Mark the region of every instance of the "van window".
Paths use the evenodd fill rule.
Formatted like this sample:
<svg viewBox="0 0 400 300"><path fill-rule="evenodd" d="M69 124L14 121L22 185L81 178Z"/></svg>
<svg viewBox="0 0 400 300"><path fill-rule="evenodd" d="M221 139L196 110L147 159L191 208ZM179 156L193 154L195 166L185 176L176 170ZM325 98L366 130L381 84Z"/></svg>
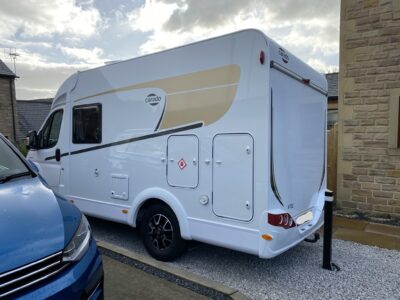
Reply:
<svg viewBox="0 0 400 300"><path fill-rule="evenodd" d="M101 129L102 117L102 108L101 104L93 104L87 105L77 106L73 108L73 143L77 144L81 143L101 143L102 135Z"/></svg>
<svg viewBox="0 0 400 300"><path fill-rule="evenodd" d="M60 132L62 121L63 116L63 112L62 110L58 110L53 113L47 120L44 126L38 135L39 143L39 148L42 149L51 148L55 146L57 144Z"/></svg>

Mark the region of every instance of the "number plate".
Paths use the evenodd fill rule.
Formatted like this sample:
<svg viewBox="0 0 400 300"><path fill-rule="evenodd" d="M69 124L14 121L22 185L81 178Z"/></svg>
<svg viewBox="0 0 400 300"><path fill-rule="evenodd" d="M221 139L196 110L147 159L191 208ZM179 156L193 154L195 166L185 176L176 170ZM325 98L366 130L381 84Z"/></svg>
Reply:
<svg viewBox="0 0 400 300"><path fill-rule="evenodd" d="M301 215L296 219L296 223L297 225L301 225L313 219L313 213L310 211L307 212Z"/></svg>

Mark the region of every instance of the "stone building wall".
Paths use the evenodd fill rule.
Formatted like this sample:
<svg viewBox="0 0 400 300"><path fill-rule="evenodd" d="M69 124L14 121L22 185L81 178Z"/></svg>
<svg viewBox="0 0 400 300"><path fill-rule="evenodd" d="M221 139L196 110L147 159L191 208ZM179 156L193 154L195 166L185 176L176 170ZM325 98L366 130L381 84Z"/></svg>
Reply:
<svg viewBox="0 0 400 300"><path fill-rule="evenodd" d="M14 141L15 135L18 135L18 128L13 126L17 124L17 115L15 95L14 77L4 77L0 76L0 131L3 135L8 137L9 139ZM14 106L14 110L12 106L12 102ZM13 109L14 111L14 119L13 116ZM10 83L11 85L11 91L10 88Z"/></svg>
<svg viewBox="0 0 400 300"><path fill-rule="evenodd" d="M337 206L341 209L394 218L400 218L400 149L390 141L398 131L400 126L398 121L400 94L400 0L341 0L340 48L339 107L338 175L337 198Z"/></svg>

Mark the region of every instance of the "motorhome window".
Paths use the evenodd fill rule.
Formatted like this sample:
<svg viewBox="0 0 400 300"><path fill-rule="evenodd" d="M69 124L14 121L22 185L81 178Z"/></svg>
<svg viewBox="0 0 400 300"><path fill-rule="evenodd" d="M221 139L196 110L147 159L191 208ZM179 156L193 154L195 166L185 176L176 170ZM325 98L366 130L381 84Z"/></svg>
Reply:
<svg viewBox="0 0 400 300"><path fill-rule="evenodd" d="M93 105L88 105L78 106L73 108L73 143L79 144L86 143L101 143L102 136L101 129L101 104L95 104Z"/></svg>
<svg viewBox="0 0 400 300"><path fill-rule="evenodd" d="M62 122L63 112L61 111L59 111L54 114L51 127L50 129L48 141L47 146L49 148L53 147L57 144L61 127Z"/></svg>
<svg viewBox="0 0 400 300"><path fill-rule="evenodd" d="M63 115L63 111L62 110L58 110L51 115L46 122L44 126L38 135L39 143L39 148L42 149L51 148L55 146L57 144L61 127Z"/></svg>

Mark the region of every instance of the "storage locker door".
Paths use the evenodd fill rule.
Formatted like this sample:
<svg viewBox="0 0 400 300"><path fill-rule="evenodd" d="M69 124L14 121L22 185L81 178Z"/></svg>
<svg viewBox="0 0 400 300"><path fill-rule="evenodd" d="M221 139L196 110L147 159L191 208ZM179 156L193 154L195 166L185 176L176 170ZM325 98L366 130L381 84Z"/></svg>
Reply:
<svg viewBox="0 0 400 300"><path fill-rule="evenodd" d="M213 148L213 210L216 215L229 218L247 221L253 218L253 151L254 145L252 136L248 134L221 134L214 137Z"/></svg>
<svg viewBox="0 0 400 300"><path fill-rule="evenodd" d="M198 138L194 135L184 135L180 136L170 136L168 140L168 165L167 170L168 184L172 186L179 187L195 188L198 184Z"/></svg>

